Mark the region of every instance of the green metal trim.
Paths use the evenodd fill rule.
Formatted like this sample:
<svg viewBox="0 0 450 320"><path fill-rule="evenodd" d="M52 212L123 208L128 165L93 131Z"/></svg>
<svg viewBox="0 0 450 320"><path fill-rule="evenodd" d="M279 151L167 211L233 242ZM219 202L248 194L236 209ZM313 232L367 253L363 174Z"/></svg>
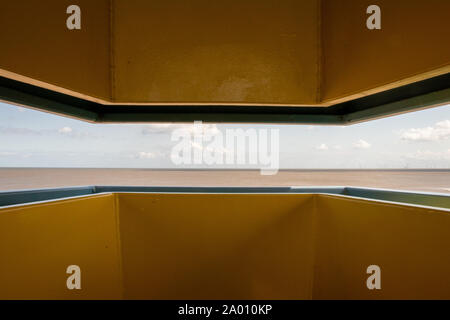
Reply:
<svg viewBox="0 0 450 320"><path fill-rule="evenodd" d="M346 195L360 198L364 198L401 203L407 203L409 204L445 208L450 209L450 194L420 193L422 192L407 192L394 190L382 189L359 188L353 187L345 187L343 191L343 195Z"/></svg>
<svg viewBox="0 0 450 320"><path fill-rule="evenodd" d="M292 115L286 114L278 114L274 113L270 114L246 113L170 113L156 113L143 111L138 113L125 113L105 112L100 115L97 122L104 123L111 123L124 122L128 123L137 122L189 122L200 121L214 123L264 123L268 124L272 123L281 124L330 124L334 125L342 123L343 118L341 115L307 114L296 114Z"/></svg>
<svg viewBox="0 0 450 320"><path fill-rule="evenodd" d="M96 112L83 109L75 106L49 99L34 95L29 94L25 92L3 87L0 87L0 100L12 103L39 109L50 112L72 117L80 118L80 119L94 122L97 120L98 116Z"/></svg>
<svg viewBox="0 0 450 320"><path fill-rule="evenodd" d="M450 72L443 75L372 95L328 107L314 107L304 106L288 107L280 106L194 105L104 105L6 78L0 76L0 100L31 107L92 122L106 123L127 122L188 122L199 121L219 123L256 123L279 124L316 124L345 125L380 117L425 108L450 102Z"/></svg>
<svg viewBox="0 0 450 320"><path fill-rule="evenodd" d="M44 201L66 198L70 197L86 195L90 195L95 193L95 187L68 187L66 188L56 188L29 190L17 190L0 192L0 206L5 206Z"/></svg>
<svg viewBox="0 0 450 320"><path fill-rule="evenodd" d="M444 104L450 101L450 89L445 89L439 91L426 94L407 99L402 100L368 109L351 113L343 116L343 121L348 124L371 119L375 116L379 117L393 115L393 114L402 113L431 106Z"/></svg>
<svg viewBox="0 0 450 320"><path fill-rule="evenodd" d="M414 192L382 189L375 189L352 187L165 187L151 186L147 187L143 186L88 186L84 187L73 187L53 189L44 189L0 192L0 206L19 205L33 202L57 200L78 196L85 196L103 193L116 193L121 192L144 193L182 193L184 194L193 193L253 194L327 194L356 197L361 199L387 201L396 203L426 206L450 209L450 194L446 194Z"/></svg>

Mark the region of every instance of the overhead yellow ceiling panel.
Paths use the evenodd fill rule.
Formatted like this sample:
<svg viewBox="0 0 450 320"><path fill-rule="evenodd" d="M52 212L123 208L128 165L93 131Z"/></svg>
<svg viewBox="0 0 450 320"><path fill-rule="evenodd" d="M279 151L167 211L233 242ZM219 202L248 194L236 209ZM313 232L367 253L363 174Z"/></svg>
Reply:
<svg viewBox="0 0 450 320"><path fill-rule="evenodd" d="M0 76L19 80L54 90L72 94L77 93L90 99L98 98L106 101L110 100L111 95L110 84L110 12L110 2L106 0L86 0L76 1L81 9L82 29L72 31L66 28L66 9L74 1L56 0L34 1L26 0L0 1Z"/></svg>
<svg viewBox="0 0 450 320"><path fill-rule="evenodd" d="M450 1L442 0L413 1L409 0L357 0L322 0L322 36L323 52L321 100L327 103L336 103L403 85L449 72L450 60ZM366 20L369 16L365 10L372 4L377 4L381 10L381 30L369 30L365 25Z"/></svg>
<svg viewBox="0 0 450 320"><path fill-rule="evenodd" d="M341 0L231 0L227 1L185 0L110 0L78 0L80 29L69 29L65 23L75 12L68 10L73 1L60 0L32 1L3 1L0 5L0 98L7 101L96 122L133 121L190 121L300 123L350 123L445 103L450 101L450 2L446 0L395 1ZM375 13L367 9L375 3L380 9L380 29L369 29L365 23Z"/></svg>
<svg viewBox="0 0 450 320"><path fill-rule="evenodd" d="M316 104L318 100L319 62L320 39L319 34L319 0L300 1L296 0L228 1L194 0L151 1L139 0L135 1L115 1L113 17L114 35L115 90L113 100L119 102L166 102L211 103Z"/></svg>

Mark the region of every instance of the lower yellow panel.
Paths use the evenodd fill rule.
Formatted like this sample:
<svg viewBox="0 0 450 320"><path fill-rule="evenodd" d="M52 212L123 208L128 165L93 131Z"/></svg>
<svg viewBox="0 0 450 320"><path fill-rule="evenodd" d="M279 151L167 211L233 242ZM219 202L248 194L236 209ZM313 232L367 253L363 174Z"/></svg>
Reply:
<svg viewBox="0 0 450 320"><path fill-rule="evenodd" d="M317 209L320 227L316 257L317 268L315 273L314 298L319 299L450 299L450 210L443 211L418 207L323 195L317 198ZM378 265L381 270L381 290L367 290L366 281L370 275L366 272L369 265Z"/></svg>
<svg viewBox="0 0 450 320"><path fill-rule="evenodd" d="M114 299L121 298L121 285L119 245L117 234L113 195L102 195L90 197L6 208L0 210L0 299ZM69 265L78 265L81 270L81 290L69 290L66 285L66 280L70 275L66 271Z"/></svg>
<svg viewBox="0 0 450 320"><path fill-rule="evenodd" d="M10 207L0 208L0 299L223 299L450 299L450 210L382 202L340 196L297 194L173 194L119 193L92 196ZM371 264L381 267L381 290L369 290L366 285L367 269ZM81 267L81 290L68 290L66 269L70 264Z"/></svg>
<svg viewBox="0 0 450 320"><path fill-rule="evenodd" d="M313 195L255 195L231 194L120 194L120 227L123 255L123 267L126 298L173 299L306 299L311 298L313 264Z"/></svg>

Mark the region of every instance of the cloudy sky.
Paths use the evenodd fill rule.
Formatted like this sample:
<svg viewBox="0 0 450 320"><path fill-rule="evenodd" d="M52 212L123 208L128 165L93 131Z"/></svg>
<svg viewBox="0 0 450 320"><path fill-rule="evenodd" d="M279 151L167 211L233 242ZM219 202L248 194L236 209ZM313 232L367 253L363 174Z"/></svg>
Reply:
<svg viewBox="0 0 450 320"><path fill-rule="evenodd" d="M333 126L288 125L284 126L254 125L207 125L206 130L210 135L225 134L226 129L279 129L279 160L281 168L344 168L450 168L450 105L439 107L388 118L376 120L345 127ZM139 168L172 168L177 167L170 156L177 142L171 139L173 130L183 128L192 132L193 126L189 124L93 124L10 105L0 102L0 167L116 167ZM245 168L249 165L218 165L225 168ZM195 167L213 168L216 166L204 164Z"/></svg>

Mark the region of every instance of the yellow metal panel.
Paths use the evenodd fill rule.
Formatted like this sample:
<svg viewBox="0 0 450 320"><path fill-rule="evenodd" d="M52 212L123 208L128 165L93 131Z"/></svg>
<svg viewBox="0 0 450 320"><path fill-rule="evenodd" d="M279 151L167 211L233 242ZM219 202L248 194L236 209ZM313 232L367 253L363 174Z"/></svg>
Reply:
<svg viewBox="0 0 450 320"><path fill-rule="evenodd" d="M108 0L77 0L76 2L69 0L47 0L43 1L16 0L12 1L0 1L0 39L1 43L0 58L0 75L47 87L39 81L61 88L59 91L67 92L63 89L94 97L109 100L110 96L110 48L109 19L110 13ZM81 9L81 30L68 30L66 26L66 20L69 16L66 12L67 7L76 3ZM29 77L33 79L26 79L21 76Z"/></svg>
<svg viewBox="0 0 450 320"><path fill-rule="evenodd" d="M119 243L116 226L116 220L113 195L101 195L69 200L54 201L47 203L34 204L0 209L0 299L121 299L121 285ZM69 290L66 285L67 277L66 270L69 265L78 265L81 269L81 290Z"/></svg>
<svg viewBox="0 0 450 320"><path fill-rule="evenodd" d="M76 4L81 7L82 21L81 30L67 30L66 25L66 8L73 3L69 0L45 0L33 3L28 0L17 0L0 2L0 75L97 102L108 104L155 104L186 103L326 106L397 87L450 72L450 27L450 0L380 0L375 3L381 7L381 30L367 30L366 25L366 8L374 2L368 0L231 0L227 1L187 0L79 0Z"/></svg>
<svg viewBox="0 0 450 320"><path fill-rule="evenodd" d="M319 82L319 0L258 0L212 1L208 0L132 1L119 0L114 2L114 27L115 95L116 101L137 102L210 102L270 103L294 103L313 104L317 102L317 90Z"/></svg>
<svg viewBox="0 0 450 320"><path fill-rule="evenodd" d="M423 207L351 198L343 196L296 194L146 194L120 193L115 195L101 195L1 208L0 216L0 299L120 299L403 299L450 299L450 262L449 247L450 211ZM81 291L66 289L66 267L78 264L81 268ZM377 264L381 269L381 290L368 290L366 268Z"/></svg>
<svg viewBox="0 0 450 320"><path fill-rule="evenodd" d="M270 195L218 194L119 194L121 243L123 255L124 298L132 299L310 299L312 293L314 209L312 195Z"/></svg>
<svg viewBox="0 0 450 320"><path fill-rule="evenodd" d="M324 102L337 102L420 80L450 71L450 29L448 24L450 20L450 0L426 0L421 1L401 0L379 0L375 2L370 0L322 0L322 51L323 57L321 94ZM366 26L366 20L369 16L366 12L367 6L377 4L381 10L381 30L369 30Z"/></svg>
<svg viewBox="0 0 450 320"><path fill-rule="evenodd" d="M450 299L450 256L449 252L450 238L450 212L446 210L439 210L333 196L318 195L317 200L317 209L319 224L318 244L316 254L316 264L313 299ZM369 276L366 272L369 265L378 265L381 269L381 290L369 290L366 285L366 281Z"/></svg>

